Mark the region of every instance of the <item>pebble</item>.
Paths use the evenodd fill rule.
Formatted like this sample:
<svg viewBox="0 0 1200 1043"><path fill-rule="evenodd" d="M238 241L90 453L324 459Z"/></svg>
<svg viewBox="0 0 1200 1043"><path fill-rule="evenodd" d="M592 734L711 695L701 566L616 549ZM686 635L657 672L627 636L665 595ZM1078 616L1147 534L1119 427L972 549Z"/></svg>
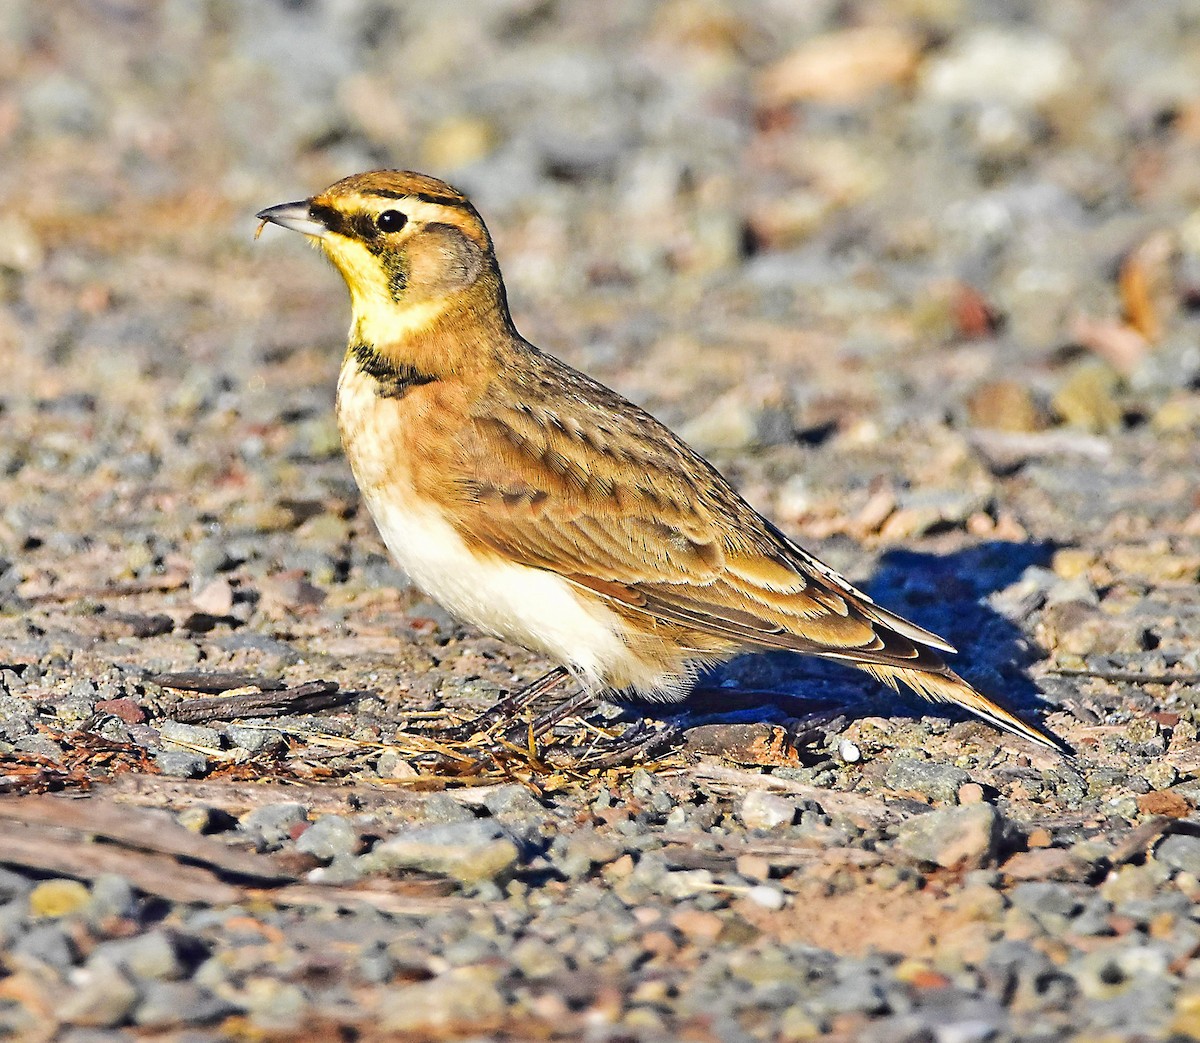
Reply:
<svg viewBox="0 0 1200 1043"><path fill-rule="evenodd" d="M425 982L391 989L384 993L378 1011L378 1024L383 1031L394 1033L444 1033L469 1027L472 1033L486 1032L499 1026L505 1016L506 1006L504 998L496 985L482 976L465 969L461 972L452 971Z"/></svg>
<svg viewBox="0 0 1200 1043"><path fill-rule="evenodd" d="M174 980L184 976L185 967L178 954L171 936L163 930L154 930L126 939L119 939L103 943L97 947L93 954L92 959L101 959L121 968L137 979Z"/></svg>
<svg viewBox="0 0 1200 1043"><path fill-rule="evenodd" d="M962 34L953 45L925 65L921 77L921 89L930 97L944 102L1002 103L1020 106L1040 105L1069 90L1079 77L1079 69L1068 49L1052 36L1032 31L989 26Z"/></svg>
<svg viewBox="0 0 1200 1043"><path fill-rule="evenodd" d="M200 778L207 774L209 769L209 759L203 754L184 749L164 749L155 752L154 757L156 766L163 775L184 778Z"/></svg>
<svg viewBox="0 0 1200 1043"><path fill-rule="evenodd" d="M840 758L844 763L849 764L857 763L861 760L862 754L859 746L852 741L843 739L838 743L838 754Z"/></svg>
<svg viewBox="0 0 1200 1043"><path fill-rule="evenodd" d="M125 1022L139 1001L139 991L122 970L107 960L93 955L85 965L72 971L69 978L73 991L63 998L55 1012L56 1016L68 1024L106 1028L115 1027Z"/></svg>
<svg viewBox="0 0 1200 1043"><path fill-rule="evenodd" d="M236 1010L232 1004L205 989L186 981L147 981L142 990L142 996L134 1011L132 1020L136 1025L148 1028L162 1028L187 1025L206 1025L218 1022Z"/></svg>
<svg viewBox="0 0 1200 1043"><path fill-rule="evenodd" d="M509 877L519 861L520 851L516 842L500 824L492 820L471 819L469 821L410 827L380 843L368 854L361 856L359 862L365 873L410 868L447 876L466 886Z"/></svg>
<svg viewBox="0 0 1200 1043"><path fill-rule="evenodd" d="M29 895L29 905L31 914L36 917L55 918L70 916L83 911L91 902L91 893L83 883L72 879L52 879L37 885Z"/></svg>
<svg viewBox="0 0 1200 1043"><path fill-rule="evenodd" d="M1164 838L1154 850L1154 857L1159 863L1172 869L1188 873L1200 878L1200 837L1183 834L1173 834Z"/></svg>
<svg viewBox="0 0 1200 1043"><path fill-rule="evenodd" d="M963 770L944 763L906 758L897 758L889 764L884 774L884 783L894 790L918 793L941 803L950 803L957 800L960 789L971 780L969 775Z"/></svg>
<svg viewBox="0 0 1200 1043"><path fill-rule="evenodd" d="M742 800L738 809L738 815L744 825L749 829L771 830L790 825L795 821L800 811L796 802L767 790L750 790Z"/></svg>
<svg viewBox="0 0 1200 1043"><path fill-rule="evenodd" d="M746 893L747 899L760 907L770 910L778 910L783 908L786 903L786 898L784 894L779 888L763 884L759 884L748 889Z"/></svg>
<svg viewBox="0 0 1200 1043"><path fill-rule="evenodd" d="M296 850L329 861L355 853L360 841L359 832L352 822L345 817L329 813L320 818L300 835L296 842Z"/></svg>
<svg viewBox="0 0 1200 1043"><path fill-rule="evenodd" d="M977 868L987 864L995 855L1000 838L1001 820L995 809L985 803L939 809L913 817L899 827L895 842L898 849L911 858L943 867Z"/></svg>
<svg viewBox="0 0 1200 1043"><path fill-rule="evenodd" d="M301 804L284 802L264 805L255 809L240 817L238 825L240 831L253 838L259 849L265 851L276 850L302 833L308 822L307 808Z"/></svg>

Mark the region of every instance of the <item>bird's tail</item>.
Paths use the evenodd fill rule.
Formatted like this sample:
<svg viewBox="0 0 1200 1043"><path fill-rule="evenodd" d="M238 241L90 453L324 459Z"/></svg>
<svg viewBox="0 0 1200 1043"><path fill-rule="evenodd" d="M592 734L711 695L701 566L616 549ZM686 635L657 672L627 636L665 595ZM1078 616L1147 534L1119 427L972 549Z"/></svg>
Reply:
<svg viewBox="0 0 1200 1043"><path fill-rule="evenodd" d="M932 701L959 705L1002 729L1063 753L1074 753L1069 745L1039 725L1029 723L995 701L985 696L948 668L935 672L882 664L858 662L854 664L897 691L901 682L921 696Z"/></svg>

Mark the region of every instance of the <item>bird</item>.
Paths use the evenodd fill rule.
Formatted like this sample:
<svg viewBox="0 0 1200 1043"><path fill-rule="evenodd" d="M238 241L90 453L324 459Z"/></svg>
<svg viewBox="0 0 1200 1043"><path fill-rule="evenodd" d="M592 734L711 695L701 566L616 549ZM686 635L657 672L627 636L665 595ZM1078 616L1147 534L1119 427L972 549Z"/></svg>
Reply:
<svg viewBox="0 0 1200 1043"><path fill-rule="evenodd" d="M435 177L406 170L376 170L345 177L313 197L260 210L256 238L268 223L299 232L321 250L346 281L353 317L337 383L336 412L343 447L361 496L394 560L419 588L460 620L557 662L548 680L574 680L586 694L671 702L683 699L701 671L749 650L788 650L852 665L896 690L902 684L927 700L958 705L1003 729L1052 749L1069 750L1059 738L977 690L946 665L952 644L882 606L807 551L751 506L710 463L647 411L520 336L513 322L491 234L468 196Z"/></svg>

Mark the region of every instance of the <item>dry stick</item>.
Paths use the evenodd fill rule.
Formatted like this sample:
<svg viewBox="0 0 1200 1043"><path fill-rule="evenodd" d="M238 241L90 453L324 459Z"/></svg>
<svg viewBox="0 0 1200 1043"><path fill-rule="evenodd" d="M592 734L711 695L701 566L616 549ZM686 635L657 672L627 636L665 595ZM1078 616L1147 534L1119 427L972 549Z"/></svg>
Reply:
<svg viewBox="0 0 1200 1043"><path fill-rule="evenodd" d="M192 833L165 813L148 810L133 812L128 808L102 798L76 799L38 796L0 802L0 820L48 829L65 829L92 836L96 836L147 852L189 859L221 871L264 882L292 881L296 874L281 866L268 856L240 851L218 840ZM0 861L7 856L6 844L0 844Z"/></svg>
<svg viewBox="0 0 1200 1043"><path fill-rule="evenodd" d="M281 681L250 674L230 672L215 672L187 671L154 674L148 677L148 681L159 686L182 690L218 694L225 691L249 687L256 687L262 691L277 691L286 687Z"/></svg>
<svg viewBox="0 0 1200 1043"><path fill-rule="evenodd" d="M769 775L750 772L702 762L682 772L710 781L744 789L774 789L815 801L828 811L857 815L875 821L890 817L908 817L902 809L890 807L881 800L860 795L825 789Z"/></svg>
<svg viewBox="0 0 1200 1043"><path fill-rule="evenodd" d="M6 829L0 852L0 862L91 880L106 874L119 874L141 891L174 901L205 903L229 903L238 901L243 895L243 889L224 882L205 869L181 863L165 855L62 837L54 828L34 824Z"/></svg>
<svg viewBox="0 0 1200 1043"><path fill-rule="evenodd" d="M315 681L293 688L270 692L245 693L236 695L194 698L167 708L164 715L182 723L193 723L216 720L230 720L249 717L271 717L292 714L303 714L343 706L368 693L359 691L338 691L338 683L331 681Z"/></svg>

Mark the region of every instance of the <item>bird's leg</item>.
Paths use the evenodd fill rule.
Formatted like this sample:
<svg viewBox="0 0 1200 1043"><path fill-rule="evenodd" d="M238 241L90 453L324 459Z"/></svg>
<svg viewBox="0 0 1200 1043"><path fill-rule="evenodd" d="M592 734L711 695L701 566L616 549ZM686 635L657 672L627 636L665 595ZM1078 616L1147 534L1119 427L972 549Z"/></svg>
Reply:
<svg viewBox="0 0 1200 1043"><path fill-rule="evenodd" d="M481 732L488 733L499 725L511 721L516 715L543 695L549 693L569 680L569 675L564 667L558 666L532 682L506 695L491 707L471 720L448 730L445 734L451 739L466 739Z"/></svg>
<svg viewBox="0 0 1200 1043"><path fill-rule="evenodd" d="M574 695L560 702L535 719L531 723L514 725L506 733L505 737L508 741L519 744L527 743L531 735L534 741L545 734L561 721L582 709L595 703L595 696L586 689L582 689Z"/></svg>

